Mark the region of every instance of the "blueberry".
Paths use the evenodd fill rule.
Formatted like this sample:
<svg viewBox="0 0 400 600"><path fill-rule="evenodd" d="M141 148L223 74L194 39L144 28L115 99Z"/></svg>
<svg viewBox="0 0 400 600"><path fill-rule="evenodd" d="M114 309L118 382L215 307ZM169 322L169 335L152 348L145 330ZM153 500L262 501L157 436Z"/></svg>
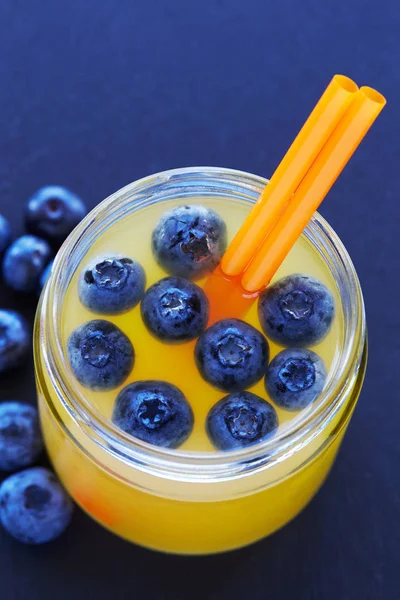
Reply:
<svg viewBox="0 0 400 600"><path fill-rule="evenodd" d="M39 296L46 283L51 273L52 268L53 266L54 260L51 260L45 268L40 277L39 281L38 290L38 291Z"/></svg>
<svg viewBox="0 0 400 600"><path fill-rule="evenodd" d="M9 245L11 241L11 229L9 224L5 217L0 214L0 254L4 252L4 251Z"/></svg>
<svg viewBox="0 0 400 600"><path fill-rule="evenodd" d="M266 401L251 392L242 391L233 393L221 399L208 413L206 424L207 432L213 445L219 450L235 450L262 441L274 433L278 426L278 419L275 409Z"/></svg>
<svg viewBox="0 0 400 600"><path fill-rule="evenodd" d="M114 324L105 320L92 320L79 327L71 334L67 345L69 361L76 377L83 386L99 391L112 389L121 385L133 368L134 362L134 349L128 337Z"/></svg>
<svg viewBox="0 0 400 600"><path fill-rule="evenodd" d="M258 330L243 321L236 319L226 319L216 323L206 330L197 341L195 349L195 358L198 369L205 380L224 391L239 391L251 386L261 379L266 370L269 357L269 348L267 340Z"/></svg>
<svg viewBox="0 0 400 600"><path fill-rule="evenodd" d="M287 410L296 411L302 409L311 403L319 396L323 389L326 379L326 371L325 366L322 360L318 355L311 351L306 349L286 349L277 354L271 362L267 370L265 378L265 385L267 392L270 397L278 406Z"/></svg>
<svg viewBox="0 0 400 600"><path fill-rule="evenodd" d="M8 401L0 404L0 471L11 471L24 468L34 463L41 452L43 447L43 443L40 428L37 410L30 405L19 402Z"/></svg>
<svg viewBox="0 0 400 600"><path fill-rule="evenodd" d="M217 266L226 248L226 228L225 224L219 215L210 209L202 206L192 205L177 207L165 213L161 218L153 232L152 239L152 246L155 257L159 264L168 272L174 275L190 278L199 278L211 271Z"/></svg>
<svg viewBox="0 0 400 600"><path fill-rule="evenodd" d="M29 354L31 345L29 329L27 324L23 317L16 312L7 310L0 310L0 373L12 368L17 367L23 364Z"/></svg>
<svg viewBox="0 0 400 600"><path fill-rule="evenodd" d="M180 390L172 384L161 381L149 380L151 381L139 381L126 386L118 395L114 408L112 418L113 422L125 432L146 442L159 446L170 448L175 448L182 444L189 436L193 427L193 413L187 400Z"/></svg>
<svg viewBox="0 0 400 600"><path fill-rule="evenodd" d="M83 270L79 282L79 296L82 303L90 310L103 314L120 314L136 306L143 296L145 288L145 273L141 265L129 258L105 257L97 260Z"/></svg>
<svg viewBox="0 0 400 600"><path fill-rule="evenodd" d="M13 242L6 252L3 261L3 276L6 284L11 288L17 291L24 292L29 292L36 291L39 284L40 277L44 269L51 257L51 250L49 245L46 241L31 235L24 235Z"/></svg>
<svg viewBox="0 0 400 600"><path fill-rule="evenodd" d="M156 283L147 290L141 304L141 312L144 323L151 333L161 340L172 342L193 340L200 335L207 325L209 308L208 301L202 289L195 284L180 277L166 277Z"/></svg>
<svg viewBox="0 0 400 600"><path fill-rule="evenodd" d="M7 478L0 487L0 521L7 532L19 541L28 544L41 544L53 540L63 533L71 521L73 510L73 504L53 473L46 468L36 467L22 471Z"/></svg>
<svg viewBox="0 0 400 600"><path fill-rule="evenodd" d="M266 335L279 344L286 346L301 347L312 345L320 341L327 335L334 317L334 300L330 291L320 282L312 277L297 274L285 277L266 289L260 296L258 308L259 320Z"/></svg>
<svg viewBox="0 0 400 600"><path fill-rule="evenodd" d="M66 188L59 186L47 186L41 188L28 200L25 211L25 221L26 227L29 232L44 238L58 245L62 243L69 234L82 219L86 214L86 209L81 199Z"/></svg>

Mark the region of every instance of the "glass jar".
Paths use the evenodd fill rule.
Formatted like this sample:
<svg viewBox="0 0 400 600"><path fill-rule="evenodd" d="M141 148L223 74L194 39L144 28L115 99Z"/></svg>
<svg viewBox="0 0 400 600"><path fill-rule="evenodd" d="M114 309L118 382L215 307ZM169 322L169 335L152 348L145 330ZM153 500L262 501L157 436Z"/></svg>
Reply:
<svg viewBox="0 0 400 600"><path fill-rule="evenodd" d="M267 183L265 179L238 171L214 168L189 168L160 173L135 182L112 195L93 210L72 233L59 252L38 308L34 340L36 374L40 413L47 448L55 469L70 494L87 513L110 530L131 541L156 550L186 554L201 554L225 551L248 544L269 534L286 524L306 505L324 481L332 465L359 395L365 372L367 350L365 316L361 289L351 260L336 234L320 215L315 214L303 234L331 272L340 297L343 326L343 339L334 373L328 382L318 403L290 427L262 443L228 453L194 453L155 447L125 434L88 404L76 389L68 370L60 337L61 308L68 284L93 241L121 218L153 203L175 198L182 199L194 197L200 202L202 197L218 196L234 202L254 203Z"/></svg>

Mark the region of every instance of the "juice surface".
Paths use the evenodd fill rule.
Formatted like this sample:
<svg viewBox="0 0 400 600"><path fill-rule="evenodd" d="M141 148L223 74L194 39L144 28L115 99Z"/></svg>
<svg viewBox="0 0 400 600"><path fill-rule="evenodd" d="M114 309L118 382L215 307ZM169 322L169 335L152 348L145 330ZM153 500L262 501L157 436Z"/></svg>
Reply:
<svg viewBox="0 0 400 600"><path fill-rule="evenodd" d="M73 277L66 293L63 306L61 335L64 348L72 331L87 321L98 318L104 318L115 323L132 341L135 351L135 365L130 375L119 388L103 392L93 391L76 384L85 399L107 418L111 418L114 402L120 390L129 383L140 380L159 379L176 385L186 396L194 412L194 427L192 433L179 450L202 452L215 451L206 434L205 425L206 416L211 407L226 394L214 388L204 381L198 371L194 359L194 342L179 344L169 344L161 342L150 335L143 324L139 305L125 314L115 316L94 314L81 304L78 294L78 281L81 270L89 263L99 257L125 256L140 262L146 273L147 281L146 288L167 275L156 262L152 254L151 245L152 231L163 213L176 205L197 203L211 208L223 218L227 226L229 242L240 227L251 207L247 202L235 202L219 197L170 200L150 205L126 217L110 227L91 247ZM339 356L343 335L343 322L337 290L331 274L320 256L307 239L303 235L297 242L277 273L273 281L290 274L299 273L315 277L327 286L335 297L336 315L329 334L322 342L312 348L324 361L328 374L328 381L334 370ZM312 405L295 414L275 406L279 420L278 435L304 416L304 412L312 410ZM261 331L257 313L257 301L244 319ZM270 401L265 390L262 380L249 390ZM271 359L282 349L269 340ZM204 279L196 282L200 287L206 283Z"/></svg>

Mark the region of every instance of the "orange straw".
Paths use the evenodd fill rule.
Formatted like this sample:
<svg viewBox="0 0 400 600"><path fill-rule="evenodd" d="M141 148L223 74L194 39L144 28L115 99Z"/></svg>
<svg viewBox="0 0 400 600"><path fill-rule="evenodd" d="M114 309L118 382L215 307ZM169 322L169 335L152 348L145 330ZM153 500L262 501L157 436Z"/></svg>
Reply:
<svg viewBox="0 0 400 600"><path fill-rule="evenodd" d="M386 103L385 98L378 92L368 87L357 88L356 84L343 76L335 76L276 171L253 209L224 255L221 264L207 280L204 289L210 301L210 323L225 317L243 317L262 290L269 282L360 143Z"/></svg>
<svg viewBox="0 0 400 600"><path fill-rule="evenodd" d="M345 114L295 192L294 196L275 225L270 233L254 255L248 267L241 278L241 285L248 293L253 293L268 285L271 279L320 204L325 197L384 106L387 101L381 94L369 87L362 87L354 98Z"/></svg>
<svg viewBox="0 0 400 600"><path fill-rule="evenodd" d="M225 275L236 276L242 273L256 250L269 232L308 170L342 117L358 89L357 85L350 79L342 75L335 75L279 165L255 206L252 210L227 250L221 262L221 268Z"/></svg>

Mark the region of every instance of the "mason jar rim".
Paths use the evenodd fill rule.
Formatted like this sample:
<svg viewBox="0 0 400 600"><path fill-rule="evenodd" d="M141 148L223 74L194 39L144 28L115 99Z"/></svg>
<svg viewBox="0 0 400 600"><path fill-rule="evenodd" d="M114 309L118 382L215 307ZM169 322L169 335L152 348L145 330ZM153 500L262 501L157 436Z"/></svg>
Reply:
<svg viewBox="0 0 400 600"><path fill-rule="evenodd" d="M45 365L58 398L72 419L96 445L125 463L156 476L203 482L233 478L275 465L301 448L320 433L337 415L351 390L360 367L366 336L365 312L362 294L356 271L344 246L329 224L316 212L303 233L318 251L332 273L339 288L345 322L342 352L332 378L328 382L318 402L291 427L260 443L229 452L201 452L174 450L157 447L126 434L87 402L68 371L62 346L60 321L63 299L72 276L94 239L121 217L162 200L208 194L247 200L254 203L267 183L267 179L237 170L214 167L190 167L161 172L135 181L108 197L92 210L67 238L56 257L49 282L46 286L38 310L38 331L36 335L36 344L40 343Z"/></svg>

